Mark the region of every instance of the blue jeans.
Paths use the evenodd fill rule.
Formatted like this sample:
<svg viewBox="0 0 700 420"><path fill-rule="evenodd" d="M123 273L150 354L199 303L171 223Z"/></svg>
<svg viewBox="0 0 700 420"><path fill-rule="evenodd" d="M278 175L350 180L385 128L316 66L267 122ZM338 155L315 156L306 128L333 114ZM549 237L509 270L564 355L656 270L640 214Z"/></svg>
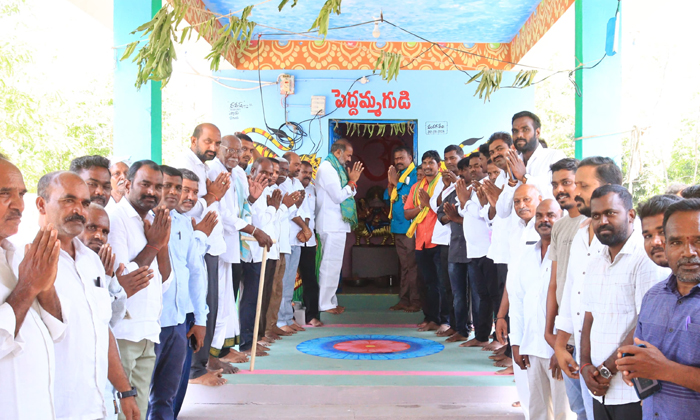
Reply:
<svg viewBox="0 0 700 420"><path fill-rule="evenodd" d="M448 263L448 269L453 296L453 303L456 322L452 326L461 336L468 337L470 330L469 324L472 322L470 314L476 315L478 311L478 296L473 290L468 273L468 263Z"/></svg>
<svg viewBox="0 0 700 420"><path fill-rule="evenodd" d="M581 393L585 409L585 412L588 420L594 420L593 399L586 385L584 380L583 375L580 375L579 382L580 380L580 385Z"/></svg>
<svg viewBox="0 0 700 420"><path fill-rule="evenodd" d="M442 317L440 313L440 289L441 279L439 275L441 254L439 246L415 251L416 259L418 266L423 276L424 284L424 314L426 322L433 322L439 325L447 322L447 319Z"/></svg>
<svg viewBox="0 0 700 420"><path fill-rule="evenodd" d="M177 392L173 404L174 419L176 419L181 409L187 389L188 385L190 369L192 364L193 350L188 341L187 343L186 352L180 380ZM187 332L191 329L194 324L194 313L189 313L186 315L185 326Z"/></svg>
<svg viewBox="0 0 700 420"><path fill-rule="evenodd" d="M183 374L183 366L187 355L188 343L187 334L188 330L186 322L175 326L161 328L160 337L160 342L154 345L156 360L151 385L147 418L151 420L175 420L174 407L175 400Z"/></svg>
<svg viewBox="0 0 700 420"><path fill-rule="evenodd" d="M282 282L283 282L282 301L278 313L277 327L289 326L293 324L293 310L292 303L294 292L294 288L301 252L301 246L291 246L291 254L286 254L285 259L285 269ZM304 324L306 320L298 320L299 324Z"/></svg>
<svg viewBox="0 0 700 420"><path fill-rule="evenodd" d="M587 420L586 412L582 392L588 390L582 390L579 379L571 379L563 373L563 377L570 408L577 416L577 420Z"/></svg>

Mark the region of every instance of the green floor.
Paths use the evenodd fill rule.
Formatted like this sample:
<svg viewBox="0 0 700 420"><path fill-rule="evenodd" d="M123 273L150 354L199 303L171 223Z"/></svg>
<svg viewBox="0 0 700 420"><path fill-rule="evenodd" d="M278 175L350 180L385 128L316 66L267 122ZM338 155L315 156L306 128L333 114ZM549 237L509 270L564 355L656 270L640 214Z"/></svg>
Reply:
<svg viewBox="0 0 700 420"><path fill-rule="evenodd" d="M316 385L355 386L513 386L513 377L487 376L447 376L451 372L495 372L498 368L493 367L488 358L489 353L475 348L460 348L457 343L446 343L432 332L417 332L415 328L379 327L338 327L309 328L290 337L286 337L272 345L269 356L257 358L255 367L259 374L249 374L225 375L230 384ZM357 334L380 334L416 337L435 340L445 344L445 350L433 355L403 360L346 360L325 358L304 354L296 350L296 346L303 341L321 337ZM323 314L322 321L327 324L416 324L422 320L422 313L411 314L389 311L388 307L396 303L396 295L339 295L339 304L347 307L343 315ZM435 372L428 376L413 374L403 375L350 375L341 373L349 371L400 372ZM339 371L338 375L314 374L314 371ZM242 370L249 370L249 364L239 364ZM290 374L282 371L302 371L302 374Z"/></svg>

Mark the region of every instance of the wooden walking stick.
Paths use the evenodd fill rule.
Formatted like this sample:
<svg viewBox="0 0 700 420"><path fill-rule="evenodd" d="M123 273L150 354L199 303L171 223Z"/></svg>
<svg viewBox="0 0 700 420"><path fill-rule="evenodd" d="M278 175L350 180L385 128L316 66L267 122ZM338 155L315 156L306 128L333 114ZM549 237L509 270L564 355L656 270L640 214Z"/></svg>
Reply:
<svg viewBox="0 0 700 420"><path fill-rule="evenodd" d="M260 316L263 296L263 291L265 279L265 272L268 252L267 247L263 247L261 270L259 282L259 287L257 301L253 335L253 344L251 351L250 371L254 372L255 359L257 351ZM247 241L258 242L253 236L241 236L241 239ZM277 243L273 238L272 243Z"/></svg>

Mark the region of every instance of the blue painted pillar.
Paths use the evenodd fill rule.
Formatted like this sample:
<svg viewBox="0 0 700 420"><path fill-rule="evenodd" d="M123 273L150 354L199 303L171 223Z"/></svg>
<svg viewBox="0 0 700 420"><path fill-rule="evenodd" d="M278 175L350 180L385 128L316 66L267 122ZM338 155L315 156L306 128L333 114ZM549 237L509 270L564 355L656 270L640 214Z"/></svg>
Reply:
<svg viewBox="0 0 700 420"><path fill-rule="evenodd" d="M576 71L575 79L581 91L581 96L576 98L576 113L575 138L584 138L576 141L575 150L578 159L596 155L612 157L619 165L622 160L621 134L615 134L625 129L621 124L621 86L622 80L620 43L618 43L618 50L615 55L606 57L596 68ZM576 22L576 65L583 63L587 68L598 62L605 53L607 27L609 19L614 17L618 2L609 0L575 0ZM620 35L618 30L618 41Z"/></svg>
<svg viewBox="0 0 700 420"><path fill-rule="evenodd" d="M137 66L132 60L136 52L127 60L119 61L125 50L126 44L138 40L139 34L130 35L135 29L151 19L161 7L161 0L115 0L114 5L114 40L116 59L114 78L114 156L130 156L131 160L151 159L160 164L162 159L162 111L161 82L150 82L137 90L135 86Z"/></svg>

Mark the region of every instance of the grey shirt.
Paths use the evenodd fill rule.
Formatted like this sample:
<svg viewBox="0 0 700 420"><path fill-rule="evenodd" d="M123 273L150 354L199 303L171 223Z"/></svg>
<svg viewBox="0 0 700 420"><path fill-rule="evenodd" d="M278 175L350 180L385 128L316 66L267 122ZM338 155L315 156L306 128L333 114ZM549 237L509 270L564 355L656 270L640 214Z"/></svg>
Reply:
<svg viewBox="0 0 700 420"><path fill-rule="evenodd" d="M580 223L587 218L582 215L572 219L568 214L555 223L552 228L551 237L551 243L549 249L549 259L557 262L556 280L557 284L556 294L557 300L557 305L561 304L567 272L571 246L574 238L578 231Z"/></svg>
<svg viewBox="0 0 700 420"><path fill-rule="evenodd" d="M467 256L467 246L462 225L454 222L449 221L450 232L451 230L448 258L448 263L467 263L471 261ZM445 202L449 202L452 204L458 205L456 191L452 191L445 199L438 209L437 215L439 223L446 224L441 221L446 215L443 207Z"/></svg>

